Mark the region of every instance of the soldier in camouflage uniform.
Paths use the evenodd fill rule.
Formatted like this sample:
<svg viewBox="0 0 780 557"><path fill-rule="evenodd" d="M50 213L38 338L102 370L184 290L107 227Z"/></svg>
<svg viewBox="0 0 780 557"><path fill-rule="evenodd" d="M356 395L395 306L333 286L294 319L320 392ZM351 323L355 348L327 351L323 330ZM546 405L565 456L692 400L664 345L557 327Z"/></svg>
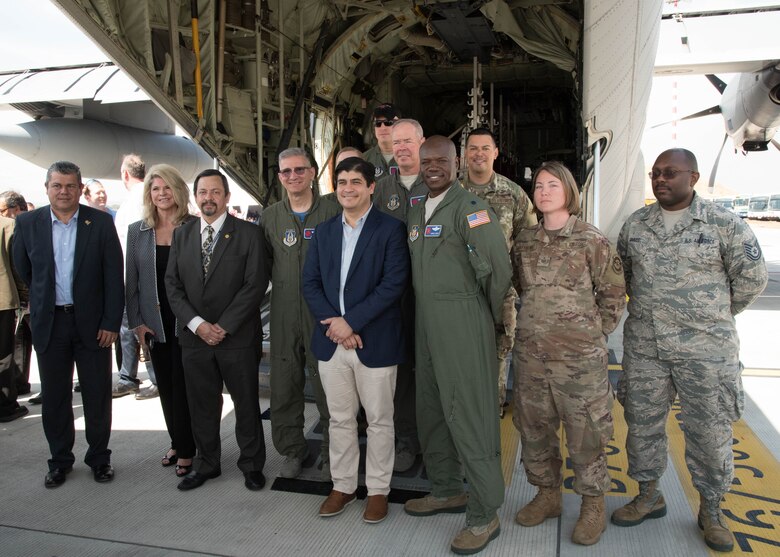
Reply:
<svg viewBox="0 0 780 557"><path fill-rule="evenodd" d="M391 127L401 116L400 112L391 104L385 103L379 105L374 109L372 122L374 126L374 134L377 140L377 144L363 153L362 156L365 160L373 164L375 168L375 178L377 182L382 178L391 175L391 169L398 166L392 155Z"/></svg>
<svg viewBox="0 0 780 557"><path fill-rule="evenodd" d="M323 475L330 479L329 468L328 427L329 413L317 369L317 360L310 351L313 321L301 294L301 277L307 251L316 225L340 213L340 205L313 194L312 185L315 172L304 149L292 148L279 153L280 180L287 193L287 197L264 210L261 223L266 239L267 260L265 269L270 269L272 286L270 323L271 349L271 422L273 443L277 451L285 457L280 473L281 477L292 478L297 477L309 452L303 432L304 418L304 387L308 368L320 417L323 439L321 454L323 465Z"/></svg>
<svg viewBox="0 0 780 557"><path fill-rule="evenodd" d="M514 424L521 433L523 462L529 482L539 488L536 497L517 513L516 521L523 526L534 526L561 513L562 463L558 430L562 420L575 477L574 490L583 497L580 516L572 535L572 541L584 545L596 544L606 526L604 495L610 487L605 450L613 432L611 409L613 395L608 378L608 352L605 338L617 327L625 307L625 286L621 262L614 248L598 229L578 219L580 210L578 189L572 174L559 162L546 162L534 174L534 202L543 219L540 224L522 231L515 239L512 255L515 287L520 294L521 302L514 352Z"/></svg>
<svg viewBox="0 0 780 557"><path fill-rule="evenodd" d="M425 199L429 191L420 173L419 149L424 140L424 133L418 121L410 119L396 120L392 128L393 150L395 158L398 163L398 172L383 177L376 185L373 200L374 205L381 211L406 222L408 210ZM414 296L410 287L401 299L403 329L407 335L409 351L406 361L398 366L394 402L395 406L394 421L396 437L396 450L394 470L398 472L407 471L413 466L420 451L420 444L417 432L414 362Z"/></svg>
<svg viewBox="0 0 780 557"><path fill-rule="evenodd" d="M467 174L463 184L465 188L487 202L496 214L506 240L508 252L512 252L513 238L523 229L531 227L537 223L532 203L521 187L505 177L493 171L493 164L499 155L493 134L487 128L477 128L468 135L466 146ZM511 287L504 302L504 315L502 324L496 329L497 352L499 367L498 394L499 416L503 417L506 398L507 374L507 357L513 347L516 323L516 304L517 292Z"/></svg>
<svg viewBox="0 0 780 557"><path fill-rule="evenodd" d="M412 208L409 214L408 228L416 306L416 366L418 423L427 471L433 492L425 498L407 500L404 511L414 516L467 511L466 527L453 539L451 550L461 554L477 553L498 535L500 530L497 510L504 500L504 484L501 471L499 421L495 408L497 385L494 324L502 319L502 304L510 284L511 268L502 233L487 204L461 187L456 178L457 160L454 143L445 137L436 136L426 140L421 149L421 170L430 191L428 199ZM464 493L463 472L469 484L468 496Z"/></svg>
<svg viewBox="0 0 780 557"><path fill-rule="evenodd" d="M734 541L720 510L720 501L730 487L733 475L732 423L740 417L744 404L738 339L734 316L744 310L762 291L767 281L767 271L760 247L750 228L735 214L697 196L693 189L699 177L695 155L684 149L671 149L659 155L650 174L657 203L634 212L623 226L617 247L623 261L629 296L629 315L624 328L624 372L618 391L628 426L627 447L630 476L639 482L640 494L629 504L613 512L612 522L625 527L666 515L666 507L657 483L667 465L666 419L676 394L680 398L682 425L686 443L685 458L695 488L700 494L699 526L704 530L705 543L716 551L731 551Z"/></svg>

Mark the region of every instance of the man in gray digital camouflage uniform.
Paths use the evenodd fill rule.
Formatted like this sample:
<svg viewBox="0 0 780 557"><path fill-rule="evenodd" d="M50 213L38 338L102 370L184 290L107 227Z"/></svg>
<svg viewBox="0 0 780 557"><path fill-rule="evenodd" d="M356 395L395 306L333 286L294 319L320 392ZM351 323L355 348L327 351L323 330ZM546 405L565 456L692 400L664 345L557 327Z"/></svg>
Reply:
<svg viewBox="0 0 780 557"><path fill-rule="evenodd" d="M667 465L666 419L673 399L679 395L683 430L686 443L685 460L701 500L698 521L708 547L717 551L732 551L734 541L719 507L733 477L732 423L740 417L744 407L738 339L734 318L761 293L767 282L767 269L758 243L750 227L734 214L700 198L693 190L699 176L695 155L684 149L668 149L657 158L650 174L657 203L638 210L623 225L617 247L622 258L629 297L629 315L624 328L624 373L618 392L629 428L626 442L630 476L639 482L639 496L612 514L613 524L633 527L648 518L664 517L667 508L657 484Z"/></svg>
<svg viewBox="0 0 780 557"><path fill-rule="evenodd" d="M496 214L507 244L508 252L511 252L515 237L522 229L534 226L537 222L532 203L521 187L504 176L493 171L493 165L499 153L492 133L486 128L477 128L468 135L466 147L467 173L463 183L465 188L487 202ZM506 396L507 376L508 372L507 357L513 346L517 317L515 305L518 293L511 286L505 298L502 325L498 326L496 332L497 355L499 364L498 389L499 416L503 418Z"/></svg>

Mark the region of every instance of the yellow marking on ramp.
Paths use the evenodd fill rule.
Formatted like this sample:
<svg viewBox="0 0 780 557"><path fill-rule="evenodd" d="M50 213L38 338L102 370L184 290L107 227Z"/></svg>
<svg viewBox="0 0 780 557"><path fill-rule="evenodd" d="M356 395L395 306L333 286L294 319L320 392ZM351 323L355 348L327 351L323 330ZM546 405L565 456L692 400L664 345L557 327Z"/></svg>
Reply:
<svg viewBox="0 0 780 557"><path fill-rule="evenodd" d="M512 403L505 409L505 416L500 421L501 451L501 461L502 471L506 487L510 486L512 479L519 446L520 438L519 432L514 425L512 419Z"/></svg>
<svg viewBox="0 0 780 557"><path fill-rule="evenodd" d="M780 464L753 432L745 420L741 419L734 424L733 445L735 472L731 488L721 506L736 542L733 555L747 555L759 557L775 557L780 554L780 472ZM678 400L673 406L667 422L667 429L672 460L691 508L694 521L698 515L699 495L693 486L684 458L684 437L680 425L680 406ZM722 554L710 550L712 556Z"/></svg>

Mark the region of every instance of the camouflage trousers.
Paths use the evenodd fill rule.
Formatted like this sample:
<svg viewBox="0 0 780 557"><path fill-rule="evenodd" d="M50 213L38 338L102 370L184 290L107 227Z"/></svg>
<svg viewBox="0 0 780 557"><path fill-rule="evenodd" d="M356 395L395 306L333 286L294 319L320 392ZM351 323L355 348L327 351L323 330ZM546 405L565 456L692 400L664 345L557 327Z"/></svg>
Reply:
<svg viewBox="0 0 780 557"><path fill-rule="evenodd" d="M722 361L677 361L663 360L626 351L623 360L624 373L618 385L618 398L624 407L628 430L626 444L629 466L628 475L639 482L658 480L664 472L667 464L667 445L666 422L672 402L679 395L681 409L680 418L685 440L685 460L695 488L708 500L719 500L729 489L733 475L732 425L741 415L744 408L744 396L741 379L742 367L738 360Z"/></svg>
<svg viewBox="0 0 780 557"><path fill-rule="evenodd" d="M502 310L503 316L503 325L496 327L496 339L498 363L498 403L500 409L506 401L506 394L508 375L508 364L507 359L513 348L514 344L517 316L517 303L518 297L514 288L510 287L505 297Z"/></svg>
<svg viewBox="0 0 780 557"><path fill-rule="evenodd" d="M562 421L575 477L574 489L579 495L596 496L606 493L610 489L611 481L608 473L605 450L613 434L613 422L611 412L613 394L608 380L607 357L565 361L540 360L516 348L513 353L514 377L514 401L513 422L520 432L522 444L521 453L528 480L532 485L543 487L558 487L562 482L559 430Z"/></svg>

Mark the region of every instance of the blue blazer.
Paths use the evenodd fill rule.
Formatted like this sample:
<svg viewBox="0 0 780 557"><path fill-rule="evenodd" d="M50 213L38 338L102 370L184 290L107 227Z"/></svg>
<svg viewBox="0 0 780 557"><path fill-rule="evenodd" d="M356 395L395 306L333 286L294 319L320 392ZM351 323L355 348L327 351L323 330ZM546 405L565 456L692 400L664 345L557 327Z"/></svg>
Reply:
<svg viewBox="0 0 780 557"><path fill-rule="evenodd" d="M410 260L404 223L383 213L374 207L369 213L358 240L348 272L344 290L345 320L362 339L363 348L356 351L360 360L366 367L385 367L404 363L406 355L406 341L402 329L400 298L409 285ZM327 327L320 324L321 320L342 315L339 308L339 295L343 233L342 215L340 214L317 226L309 248L303 271L302 292L315 321L311 344L312 351L318 360L327 361L332 358L337 345L326 336Z"/></svg>
<svg viewBox="0 0 780 557"><path fill-rule="evenodd" d="M113 220L109 214L80 204L74 259L72 290L76 331L81 341L87 349L98 350L97 335L99 329L114 332L119 332L124 306L124 285L122 252ZM36 352L44 352L48 347L54 321L55 305L55 268L52 241L52 226L49 205L18 215L13 240L13 260L18 274L29 287L30 313L32 338Z"/></svg>

